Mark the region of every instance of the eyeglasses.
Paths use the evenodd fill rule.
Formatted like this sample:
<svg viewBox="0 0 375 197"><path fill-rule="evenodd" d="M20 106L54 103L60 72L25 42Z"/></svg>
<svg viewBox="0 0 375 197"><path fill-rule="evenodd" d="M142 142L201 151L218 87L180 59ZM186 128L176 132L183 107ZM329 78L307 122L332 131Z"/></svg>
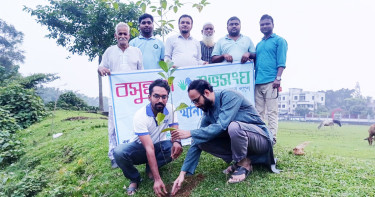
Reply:
<svg viewBox="0 0 375 197"><path fill-rule="evenodd" d="M164 100L168 98L168 95L163 95L153 94L155 95L151 95L156 99L158 99L162 98Z"/></svg>
<svg viewBox="0 0 375 197"><path fill-rule="evenodd" d="M197 104L199 102L200 98L202 95L199 96L199 97L191 101L193 104Z"/></svg>

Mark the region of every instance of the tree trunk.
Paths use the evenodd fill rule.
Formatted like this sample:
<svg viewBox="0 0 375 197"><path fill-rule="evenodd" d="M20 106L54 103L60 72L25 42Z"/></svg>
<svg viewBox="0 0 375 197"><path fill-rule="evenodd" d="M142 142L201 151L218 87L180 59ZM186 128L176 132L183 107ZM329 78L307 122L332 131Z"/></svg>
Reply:
<svg viewBox="0 0 375 197"><path fill-rule="evenodd" d="M99 89L99 110L103 112L104 110L103 104L103 100L102 85L102 78L99 74L98 72ZM99 59L99 66L102 60L102 56L100 54Z"/></svg>

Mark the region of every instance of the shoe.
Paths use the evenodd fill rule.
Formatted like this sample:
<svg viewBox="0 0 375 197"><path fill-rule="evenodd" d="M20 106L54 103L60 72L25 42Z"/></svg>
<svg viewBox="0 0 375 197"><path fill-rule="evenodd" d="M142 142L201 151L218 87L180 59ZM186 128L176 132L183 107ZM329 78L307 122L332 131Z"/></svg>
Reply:
<svg viewBox="0 0 375 197"><path fill-rule="evenodd" d="M231 184L236 183L238 183L244 181L247 177L252 171L252 167L250 164L250 170L248 170L245 168L241 166L238 166L238 167L232 175L245 175L245 177L243 179L235 181L230 181L234 178L231 176L230 175L230 179L226 182Z"/></svg>
<svg viewBox="0 0 375 197"><path fill-rule="evenodd" d="M116 160L111 160L111 167L114 168L118 168L118 166L116 162L114 161Z"/></svg>

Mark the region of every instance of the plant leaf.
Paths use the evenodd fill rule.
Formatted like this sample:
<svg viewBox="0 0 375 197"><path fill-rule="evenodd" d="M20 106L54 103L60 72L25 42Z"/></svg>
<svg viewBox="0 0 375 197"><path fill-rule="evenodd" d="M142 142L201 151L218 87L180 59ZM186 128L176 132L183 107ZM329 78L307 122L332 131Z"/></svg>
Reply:
<svg viewBox="0 0 375 197"><path fill-rule="evenodd" d="M166 9L167 5L167 0L166 2L165 0L161 2L161 5L163 9Z"/></svg>
<svg viewBox="0 0 375 197"><path fill-rule="evenodd" d="M165 129L164 129L160 132L162 133L168 131L172 131L177 129L175 128L170 127Z"/></svg>
<svg viewBox="0 0 375 197"><path fill-rule="evenodd" d="M176 7L175 5L173 8L174 13L177 13L178 9L177 5Z"/></svg>
<svg viewBox="0 0 375 197"><path fill-rule="evenodd" d="M167 78L163 72L161 72L157 73L165 79L167 79Z"/></svg>
<svg viewBox="0 0 375 197"><path fill-rule="evenodd" d="M163 61L159 61L159 65L161 69L165 72L168 72L168 67L167 63Z"/></svg>
<svg viewBox="0 0 375 197"><path fill-rule="evenodd" d="M159 112L156 117L156 120L159 126L160 125L163 123L165 116L163 113Z"/></svg>
<svg viewBox="0 0 375 197"><path fill-rule="evenodd" d="M184 103L180 103L180 104L175 110L175 111L179 111L184 109L188 107L188 105Z"/></svg>
<svg viewBox="0 0 375 197"><path fill-rule="evenodd" d="M170 74L171 75L178 69L176 68L172 68Z"/></svg>
<svg viewBox="0 0 375 197"><path fill-rule="evenodd" d="M169 86L172 86L173 82L173 81L175 78L176 77L172 76L168 78L168 82Z"/></svg>

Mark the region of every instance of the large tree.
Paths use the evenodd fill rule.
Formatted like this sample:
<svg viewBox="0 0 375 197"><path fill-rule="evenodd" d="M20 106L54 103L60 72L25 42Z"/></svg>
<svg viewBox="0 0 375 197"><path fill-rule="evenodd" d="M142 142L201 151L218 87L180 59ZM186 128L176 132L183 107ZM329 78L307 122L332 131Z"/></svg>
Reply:
<svg viewBox="0 0 375 197"><path fill-rule="evenodd" d="M131 32L132 36L137 36L138 32L136 28L138 19L141 13L140 9L131 1L127 4L115 2L111 0L49 0L50 5L42 6L38 6L34 9L25 7L24 10L37 17L36 21L41 24L47 26L50 33L46 37L56 39L57 44L68 49L72 54L87 55L90 61L99 56L99 65L104 51L110 46L116 43L114 36L116 24L120 22L127 22L131 28ZM99 84L99 108L103 111L102 82L101 78L98 74Z"/></svg>

